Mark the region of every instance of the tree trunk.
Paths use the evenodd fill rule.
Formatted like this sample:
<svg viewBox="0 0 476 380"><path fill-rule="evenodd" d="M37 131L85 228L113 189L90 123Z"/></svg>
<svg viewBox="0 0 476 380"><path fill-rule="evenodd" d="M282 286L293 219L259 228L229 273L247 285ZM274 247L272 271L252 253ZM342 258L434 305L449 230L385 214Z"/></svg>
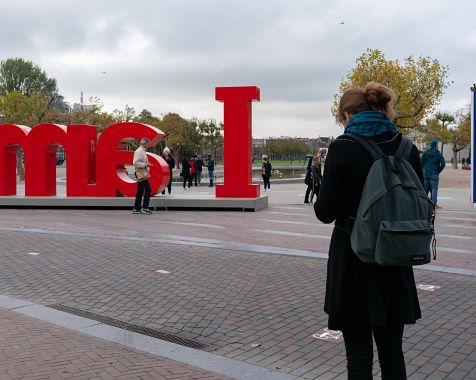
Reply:
<svg viewBox="0 0 476 380"><path fill-rule="evenodd" d="M453 152L453 162L452 167L456 169L458 169L457 152L459 151L455 149L455 147L454 145L452 150Z"/></svg>
<svg viewBox="0 0 476 380"><path fill-rule="evenodd" d="M24 181L25 178L24 167L22 159L22 152L21 148L18 148L16 154L16 168L18 176L21 181Z"/></svg>

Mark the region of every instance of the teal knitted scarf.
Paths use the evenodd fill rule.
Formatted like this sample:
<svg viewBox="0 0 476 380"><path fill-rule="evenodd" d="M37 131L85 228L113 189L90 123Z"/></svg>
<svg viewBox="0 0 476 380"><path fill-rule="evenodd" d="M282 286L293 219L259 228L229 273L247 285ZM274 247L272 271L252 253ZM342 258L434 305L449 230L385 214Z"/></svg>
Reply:
<svg viewBox="0 0 476 380"><path fill-rule="evenodd" d="M345 128L344 133L350 133L364 137L369 137L389 132L397 133L397 129L393 121L389 119L386 115L380 112L369 110L371 111L363 111L352 116L347 123Z"/></svg>

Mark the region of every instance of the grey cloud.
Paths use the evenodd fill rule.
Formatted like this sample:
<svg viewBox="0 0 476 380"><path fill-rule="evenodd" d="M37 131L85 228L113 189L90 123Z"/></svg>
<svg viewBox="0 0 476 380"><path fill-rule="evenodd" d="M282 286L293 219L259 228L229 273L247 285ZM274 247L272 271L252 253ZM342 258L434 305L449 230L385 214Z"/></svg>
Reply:
<svg viewBox="0 0 476 380"><path fill-rule="evenodd" d="M77 101L81 90L88 96L101 96L109 109L129 104L139 109L148 108L155 112L180 111L186 116L221 117L221 108L215 105L213 88L218 85L258 85L262 92L262 103L256 106L256 130L263 137L272 129L276 134L313 135L339 132L328 110L340 81L355 64L355 59L367 48L379 48L390 58L402 59L408 55L433 57L450 66L450 79L455 81L443 100L442 107L451 106L469 94L468 85L476 80L472 78L476 47L476 33L467 15L475 13L476 3L469 0L457 3L405 0L383 3L376 7L374 0L338 0L333 2L321 0L274 0L263 2L252 0L224 0L95 1L26 0L0 3L2 22L0 26L0 60L16 55L38 62L50 75L57 78L60 89L72 102ZM295 133L285 133L291 127Z"/></svg>

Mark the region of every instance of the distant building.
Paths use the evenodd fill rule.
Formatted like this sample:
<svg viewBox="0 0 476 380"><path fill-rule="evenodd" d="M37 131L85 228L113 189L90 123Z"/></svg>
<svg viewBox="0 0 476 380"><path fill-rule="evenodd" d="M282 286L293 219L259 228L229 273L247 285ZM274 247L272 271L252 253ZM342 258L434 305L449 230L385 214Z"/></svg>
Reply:
<svg viewBox="0 0 476 380"><path fill-rule="evenodd" d="M73 106L73 111L76 112L83 111L87 111L93 109L94 105L90 105L75 103Z"/></svg>
<svg viewBox="0 0 476 380"><path fill-rule="evenodd" d="M67 114L70 114L73 110L69 103L64 101L64 97L62 96L58 96L53 100L52 104L52 108L56 111Z"/></svg>

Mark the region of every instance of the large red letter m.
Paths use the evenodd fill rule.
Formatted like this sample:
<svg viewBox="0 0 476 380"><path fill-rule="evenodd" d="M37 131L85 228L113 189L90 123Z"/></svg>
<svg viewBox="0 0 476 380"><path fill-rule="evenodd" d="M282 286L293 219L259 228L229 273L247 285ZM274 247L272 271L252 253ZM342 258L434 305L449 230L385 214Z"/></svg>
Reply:
<svg viewBox="0 0 476 380"><path fill-rule="evenodd" d="M76 153L69 155L67 163L67 171L74 170L77 177L81 178L81 167L85 172L83 177L85 182L92 182L94 174L92 166L93 162L81 165L77 150L82 150L84 154L89 149L94 149L96 137L96 128L92 126L81 126L82 133L68 135L68 128L74 131L78 126L66 126L54 124L41 124L32 129L28 127L11 124L5 124L1 126L0 157L0 196L16 195L16 158L17 150L21 147L24 153L25 173L25 196L45 196L56 195L56 151L59 145L63 146L68 153ZM86 138L91 144L82 144Z"/></svg>

